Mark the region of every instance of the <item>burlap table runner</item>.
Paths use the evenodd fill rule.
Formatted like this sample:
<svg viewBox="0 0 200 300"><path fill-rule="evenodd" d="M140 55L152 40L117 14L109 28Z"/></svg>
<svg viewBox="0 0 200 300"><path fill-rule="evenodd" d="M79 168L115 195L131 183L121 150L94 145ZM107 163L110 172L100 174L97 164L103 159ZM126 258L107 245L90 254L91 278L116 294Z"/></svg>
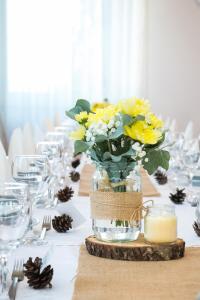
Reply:
<svg viewBox="0 0 200 300"><path fill-rule="evenodd" d="M84 246L81 246L80 253L78 271L74 289L73 300L145 300L195 300L195 298L200 291L200 248L186 248L185 256L183 259L161 262L133 262L112 260L90 256Z"/></svg>
<svg viewBox="0 0 200 300"><path fill-rule="evenodd" d="M91 192L92 177L95 170L95 167L92 165L86 164L83 168L81 174L80 182L79 187L79 196L89 196L90 190ZM142 170L142 192L144 197L158 196L160 196L160 194L150 180L148 175L145 170Z"/></svg>

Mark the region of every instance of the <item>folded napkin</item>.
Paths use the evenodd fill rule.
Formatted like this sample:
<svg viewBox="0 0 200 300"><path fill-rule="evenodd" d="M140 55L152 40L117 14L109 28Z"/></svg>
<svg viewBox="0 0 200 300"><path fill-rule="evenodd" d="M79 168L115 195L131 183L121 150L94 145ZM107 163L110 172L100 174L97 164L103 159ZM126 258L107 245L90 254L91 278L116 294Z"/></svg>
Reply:
<svg viewBox="0 0 200 300"><path fill-rule="evenodd" d="M0 139L0 154L4 154L6 157L6 153L3 145Z"/></svg>
<svg viewBox="0 0 200 300"><path fill-rule="evenodd" d="M2 151L2 149L0 149L0 167L1 165L0 172L0 182L5 182L10 180L11 178L11 169L9 161L5 153L5 152Z"/></svg>
<svg viewBox="0 0 200 300"><path fill-rule="evenodd" d="M27 123L27 125L26 123L23 129L23 137L24 153L22 154L29 155L34 155L35 153L35 146L33 130L31 125Z"/></svg>
<svg viewBox="0 0 200 300"><path fill-rule="evenodd" d="M184 136L185 140L192 140L193 136L193 122L191 121L189 121L186 127L184 132Z"/></svg>
<svg viewBox="0 0 200 300"><path fill-rule="evenodd" d="M16 128L13 132L11 137L9 147L8 154L9 162L12 163L15 158L16 155L23 155L24 153L24 146L23 148L24 141L22 131L20 128Z"/></svg>

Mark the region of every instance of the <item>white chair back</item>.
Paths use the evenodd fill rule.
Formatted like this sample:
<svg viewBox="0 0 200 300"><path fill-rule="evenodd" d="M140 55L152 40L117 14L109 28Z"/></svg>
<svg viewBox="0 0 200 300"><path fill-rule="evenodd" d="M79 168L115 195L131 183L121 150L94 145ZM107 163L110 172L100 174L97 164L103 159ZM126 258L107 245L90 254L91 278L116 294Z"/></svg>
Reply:
<svg viewBox="0 0 200 300"><path fill-rule="evenodd" d="M22 154L29 155L34 155L35 153L35 148L36 148L35 146L34 135L32 127L28 122L27 125L26 123L23 129L23 139L24 149L24 153Z"/></svg>
<svg viewBox="0 0 200 300"><path fill-rule="evenodd" d="M22 132L21 128L16 128L13 132L10 141L8 153L8 157L10 164L12 163L15 158L16 155L23 155L24 153L24 149L23 144L24 146L24 141Z"/></svg>

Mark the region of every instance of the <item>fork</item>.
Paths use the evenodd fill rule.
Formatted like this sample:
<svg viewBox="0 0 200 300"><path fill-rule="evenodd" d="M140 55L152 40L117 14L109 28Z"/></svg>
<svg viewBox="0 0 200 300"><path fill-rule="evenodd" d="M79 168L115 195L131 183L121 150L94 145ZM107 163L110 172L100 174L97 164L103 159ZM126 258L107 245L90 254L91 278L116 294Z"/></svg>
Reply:
<svg viewBox="0 0 200 300"><path fill-rule="evenodd" d="M16 296L17 289L18 283L19 281L23 281L24 277L23 266L24 261L22 260L15 260L15 261L12 274L12 283L9 289L8 293L10 300L15 300Z"/></svg>
<svg viewBox="0 0 200 300"><path fill-rule="evenodd" d="M42 226L42 231L40 236L40 240L43 240L45 236L46 232L47 231L51 229L51 216L44 216Z"/></svg>

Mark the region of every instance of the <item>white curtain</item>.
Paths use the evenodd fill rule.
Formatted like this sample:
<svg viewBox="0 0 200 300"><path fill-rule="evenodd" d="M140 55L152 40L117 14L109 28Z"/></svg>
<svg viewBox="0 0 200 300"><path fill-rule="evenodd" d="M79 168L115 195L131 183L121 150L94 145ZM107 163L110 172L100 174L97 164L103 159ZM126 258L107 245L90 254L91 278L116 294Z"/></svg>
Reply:
<svg viewBox="0 0 200 300"><path fill-rule="evenodd" d="M64 115L65 109L70 107L76 99L81 98L93 101L100 101L106 97L112 102L125 97L130 97L134 95L145 97L145 15L146 9L144 0L11 0L7 0L7 96L6 103L7 125L10 131L15 127L28 122L40 124L47 116L53 119L55 112L60 111Z"/></svg>

